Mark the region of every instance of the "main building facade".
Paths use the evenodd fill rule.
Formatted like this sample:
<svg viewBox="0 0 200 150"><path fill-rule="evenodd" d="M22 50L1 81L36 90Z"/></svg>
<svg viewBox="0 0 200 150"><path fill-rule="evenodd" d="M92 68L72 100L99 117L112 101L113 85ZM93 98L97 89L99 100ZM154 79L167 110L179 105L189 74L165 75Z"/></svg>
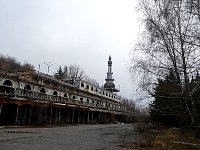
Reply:
<svg viewBox="0 0 200 150"><path fill-rule="evenodd" d="M112 79L111 72L108 71L106 82L103 89L103 87L95 86L81 80L77 80L73 85L66 82L62 80L57 79L52 76L39 72L35 71L23 72L9 72L0 70L0 125L36 125L47 124L51 125L55 124L92 123L108 123L116 121L123 121L126 116L130 113L121 103L121 97L115 93L119 91L113 87L114 83L113 84L114 79ZM108 62L108 69L110 66L111 56ZM111 68L107 70L111 70Z"/></svg>

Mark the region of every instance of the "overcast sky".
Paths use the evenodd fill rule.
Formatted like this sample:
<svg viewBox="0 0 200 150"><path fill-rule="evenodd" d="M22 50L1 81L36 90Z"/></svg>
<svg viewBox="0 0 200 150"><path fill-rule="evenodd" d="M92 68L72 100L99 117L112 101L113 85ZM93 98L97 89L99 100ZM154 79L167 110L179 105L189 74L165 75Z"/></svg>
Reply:
<svg viewBox="0 0 200 150"><path fill-rule="evenodd" d="M134 98L136 88L131 82L129 73L127 68L130 60L130 52L134 45L134 44L138 37L139 25L138 20L138 16L135 9L137 1L135 0L0 0L0 53L14 57L23 63L24 62L28 62L34 65L37 70L40 63L41 67L41 71L47 73L47 66L43 62L52 63L54 64L50 67L50 74L56 71L59 65L63 66L71 64L78 64L88 76L97 80L100 84L104 84L107 70L107 63L109 55L112 55L113 67L113 75L116 87L120 85L121 95L128 98Z"/></svg>

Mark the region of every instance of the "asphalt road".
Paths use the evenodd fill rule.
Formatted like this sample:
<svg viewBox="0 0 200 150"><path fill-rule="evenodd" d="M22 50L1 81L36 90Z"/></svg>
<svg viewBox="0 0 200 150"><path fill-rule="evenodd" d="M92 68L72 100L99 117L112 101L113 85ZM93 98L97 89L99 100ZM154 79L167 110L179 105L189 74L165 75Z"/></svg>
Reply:
<svg viewBox="0 0 200 150"><path fill-rule="evenodd" d="M123 150L118 146L121 144L137 140L139 136L137 132L134 131L134 124L111 124L107 125L87 125L67 126L63 126L39 128L26 128L12 127L10 128L0 127L0 150Z"/></svg>

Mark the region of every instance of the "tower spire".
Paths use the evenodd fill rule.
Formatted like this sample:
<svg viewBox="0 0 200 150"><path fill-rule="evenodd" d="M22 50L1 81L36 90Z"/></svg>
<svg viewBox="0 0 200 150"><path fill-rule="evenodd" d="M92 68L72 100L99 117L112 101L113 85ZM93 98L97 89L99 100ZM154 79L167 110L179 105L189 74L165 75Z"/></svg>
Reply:
<svg viewBox="0 0 200 150"><path fill-rule="evenodd" d="M108 65L108 69L106 81L114 81L113 77L112 79L112 73L113 75L112 70L112 63L111 56L109 56Z"/></svg>
<svg viewBox="0 0 200 150"><path fill-rule="evenodd" d="M105 79L106 83L104 85L104 89L105 89L111 92L119 92L119 90L115 89L115 84L113 82L114 80L112 76L113 72L112 71L112 63L111 54L109 57L108 63L108 67L107 78Z"/></svg>

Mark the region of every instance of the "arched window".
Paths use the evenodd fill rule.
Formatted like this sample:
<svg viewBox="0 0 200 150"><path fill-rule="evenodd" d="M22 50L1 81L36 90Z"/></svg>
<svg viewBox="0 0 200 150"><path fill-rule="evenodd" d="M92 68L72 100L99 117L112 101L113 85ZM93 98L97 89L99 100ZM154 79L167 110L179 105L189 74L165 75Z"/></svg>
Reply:
<svg viewBox="0 0 200 150"><path fill-rule="evenodd" d="M45 95L46 92L44 88L41 88L40 91L40 93L44 93Z"/></svg>
<svg viewBox="0 0 200 150"><path fill-rule="evenodd" d="M91 87L92 92L93 91L93 87Z"/></svg>
<svg viewBox="0 0 200 150"><path fill-rule="evenodd" d="M81 96L80 100L83 101L83 98Z"/></svg>
<svg viewBox="0 0 200 150"><path fill-rule="evenodd" d="M9 80L5 80L7 81L4 81L3 85L10 86L12 86L12 82Z"/></svg>
<svg viewBox="0 0 200 150"><path fill-rule="evenodd" d="M99 91L97 90L96 88L95 92Z"/></svg>
<svg viewBox="0 0 200 150"><path fill-rule="evenodd" d="M64 95L65 99L67 96L66 92Z"/></svg>
<svg viewBox="0 0 200 150"><path fill-rule="evenodd" d="M31 90L31 86L30 85L26 85L25 88L27 90Z"/></svg>
<svg viewBox="0 0 200 150"><path fill-rule="evenodd" d="M87 102L89 102L89 99L87 99Z"/></svg>
<svg viewBox="0 0 200 150"><path fill-rule="evenodd" d="M87 85L87 89L89 89L89 85Z"/></svg>
<svg viewBox="0 0 200 150"><path fill-rule="evenodd" d="M57 96L58 95L57 91L54 91L53 94L53 96Z"/></svg>
<svg viewBox="0 0 200 150"><path fill-rule="evenodd" d="M81 87L84 87L84 83L81 83Z"/></svg>
<svg viewBox="0 0 200 150"><path fill-rule="evenodd" d="M76 99L76 96L73 96L73 99Z"/></svg>

